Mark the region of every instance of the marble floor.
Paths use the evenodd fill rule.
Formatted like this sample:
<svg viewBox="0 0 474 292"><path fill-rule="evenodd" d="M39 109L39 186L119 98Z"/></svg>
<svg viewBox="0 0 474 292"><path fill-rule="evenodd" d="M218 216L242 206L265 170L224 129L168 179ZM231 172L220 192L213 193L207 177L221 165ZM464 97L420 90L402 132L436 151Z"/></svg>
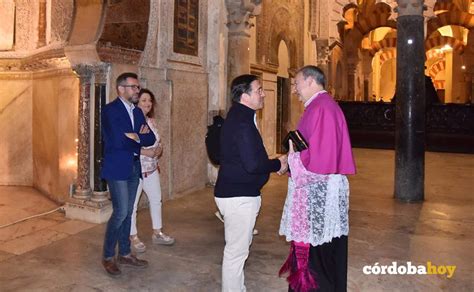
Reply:
<svg viewBox="0 0 474 292"><path fill-rule="evenodd" d="M425 203L419 204L405 204L393 200L394 151L354 149L359 174L350 177L351 191L348 282L349 291L474 291L474 252L472 248L474 233L474 199L472 190L474 186L474 155L439 153L426 153ZM100 265L102 244L105 226L65 219L63 214L58 212L0 229L0 291L220 291L220 263L224 244L222 223L214 216L215 207L210 187L186 196L164 203L164 230L177 239L176 245L169 247L151 245L151 222L147 208L139 212L139 233L149 249L141 256L151 262L147 270L126 269L120 278L114 279L107 276ZM287 255L288 245L277 233L286 190L286 179L274 175L263 191L262 209L256 225L261 233L255 237L246 266L246 283L248 291L287 291L286 282L275 275ZM19 187L0 187L0 226L19 219L56 208L56 205L31 188ZM417 275L363 274L364 266L392 266L394 261L397 266L420 265L436 265L441 272L440 266L457 266L450 279L445 275Z"/></svg>

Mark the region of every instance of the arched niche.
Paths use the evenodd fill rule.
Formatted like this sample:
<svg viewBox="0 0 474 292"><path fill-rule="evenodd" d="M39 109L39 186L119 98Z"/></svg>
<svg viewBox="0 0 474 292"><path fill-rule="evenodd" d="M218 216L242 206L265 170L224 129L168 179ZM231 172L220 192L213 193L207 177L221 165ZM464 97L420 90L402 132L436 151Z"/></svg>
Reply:
<svg viewBox="0 0 474 292"><path fill-rule="evenodd" d="M278 63L278 59L279 47L282 40L287 47L289 54L289 68L297 68L299 65L298 61L297 44L297 33L291 28L295 26L290 23L291 17L288 11L284 8L279 8L272 18L271 23L271 28L269 38L270 38L267 55L268 57L268 63L275 65L279 64Z"/></svg>
<svg viewBox="0 0 474 292"><path fill-rule="evenodd" d="M113 1L91 0L76 0L75 3L73 26L65 52L72 64L93 64L101 62L133 64L137 64L145 47L148 30L148 24L150 9L150 0L117 0Z"/></svg>
<svg viewBox="0 0 474 292"><path fill-rule="evenodd" d="M380 98L387 102L391 100L395 94L396 80L396 58L390 58L384 62L381 66L380 71Z"/></svg>
<svg viewBox="0 0 474 292"><path fill-rule="evenodd" d="M290 62L289 57L290 59L288 48L284 40L281 40L279 45L278 48L278 70L277 75L281 77L288 78L289 78L289 74L288 71L290 67Z"/></svg>

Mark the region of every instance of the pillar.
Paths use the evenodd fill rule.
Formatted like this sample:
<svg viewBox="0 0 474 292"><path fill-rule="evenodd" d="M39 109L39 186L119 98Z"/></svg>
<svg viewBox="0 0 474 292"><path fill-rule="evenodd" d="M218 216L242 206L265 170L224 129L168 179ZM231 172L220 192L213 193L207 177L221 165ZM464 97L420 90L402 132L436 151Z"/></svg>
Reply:
<svg viewBox="0 0 474 292"><path fill-rule="evenodd" d="M73 70L78 76L80 80L80 93L79 102L78 125L78 163L76 187L73 197L80 200L85 200L89 199L92 193L90 181L90 111L91 89L92 68L88 65L81 65L83 64L74 66Z"/></svg>
<svg viewBox="0 0 474 292"><path fill-rule="evenodd" d="M77 174L76 189L72 197L66 203L65 209L67 218L72 219L77 219L94 223L104 223L109 219L112 212L112 207L107 195L106 185L100 178L100 166L102 159L102 150L100 117L101 107L105 105L106 88L107 84L108 65L100 63L93 65L88 65L82 64L74 65L73 68L80 80L80 91L78 121L78 167ZM94 154L93 165L94 173L93 182L94 192L91 187L91 120L91 102L94 102L94 137L93 141L94 145ZM93 93L91 95L91 85L94 79ZM94 99L90 98L94 95Z"/></svg>
<svg viewBox="0 0 474 292"><path fill-rule="evenodd" d="M106 98L107 76L109 68L109 64L102 64L93 67L95 80L94 85L94 160L93 158L94 165L94 171L93 192L91 200L95 202L104 202L108 200L108 195L106 182L100 176L100 172L103 159L103 152L102 129L101 116L102 110L106 103Z"/></svg>
<svg viewBox="0 0 474 292"><path fill-rule="evenodd" d="M357 74L357 66L358 60L354 58L349 58L351 59L347 59L347 67L346 65L347 71L347 95L346 99L351 101L355 101L356 99Z"/></svg>
<svg viewBox="0 0 474 292"><path fill-rule="evenodd" d="M425 105L424 66L424 35L423 0L399 0L397 10L398 14L397 23L397 51L396 110L395 153L395 186L394 195L396 199L406 202L424 201L424 155L425 133Z"/></svg>
<svg viewBox="0 0 474 292"><path fill-rule="evenodd" d="M226 0L226 5L228 13L227 25L228 27L228 42L227 71L228 89L232 81L237 76L250 73L250 36L249 29L251 28L251 24L248 19L257 15L261 12L261 1L255 0ZM230 95L227 101L226 109L229 109L231 105Z"/></svg>

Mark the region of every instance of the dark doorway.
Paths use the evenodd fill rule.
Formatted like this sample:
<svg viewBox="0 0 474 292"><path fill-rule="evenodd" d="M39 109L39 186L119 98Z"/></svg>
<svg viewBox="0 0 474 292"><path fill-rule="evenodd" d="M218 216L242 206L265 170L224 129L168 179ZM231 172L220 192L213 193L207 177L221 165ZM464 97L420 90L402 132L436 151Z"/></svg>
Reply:
<svg viewBox="0 0 474 292"><path fill-rule="evenodd" d="M289 78L277 77L277 108L276 141L276 147L277 153L283 153L284 151L282 148L282 141L284 137L288 134L288 129L286 128L288 124L290 107L289 109L290 96L291 92L290 91L291 84Z"/></svg>

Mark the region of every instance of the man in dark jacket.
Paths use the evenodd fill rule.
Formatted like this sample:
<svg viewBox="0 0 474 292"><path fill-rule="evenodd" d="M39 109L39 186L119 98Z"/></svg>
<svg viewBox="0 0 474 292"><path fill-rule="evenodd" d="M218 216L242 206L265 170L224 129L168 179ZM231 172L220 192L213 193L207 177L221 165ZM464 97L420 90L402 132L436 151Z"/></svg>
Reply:
<svg viewBox="0 0 474 292"><path fill-rule="evenodd" d="M215 201L224 219L226 244L224 250L222 273L222 291L245 291L243 267L249 253L249 247L252 241L252 233L261 203L260 190L268 180L271 172L285 173L287 169L287 159L286 155L276 159L269 159L259 132L256 125L256 110L263 108L265 94L256 75L242 75L237 77L232 81L231 90L233 104L229 111L221 132L220 143L220 167L215 188Z"/></svg>

